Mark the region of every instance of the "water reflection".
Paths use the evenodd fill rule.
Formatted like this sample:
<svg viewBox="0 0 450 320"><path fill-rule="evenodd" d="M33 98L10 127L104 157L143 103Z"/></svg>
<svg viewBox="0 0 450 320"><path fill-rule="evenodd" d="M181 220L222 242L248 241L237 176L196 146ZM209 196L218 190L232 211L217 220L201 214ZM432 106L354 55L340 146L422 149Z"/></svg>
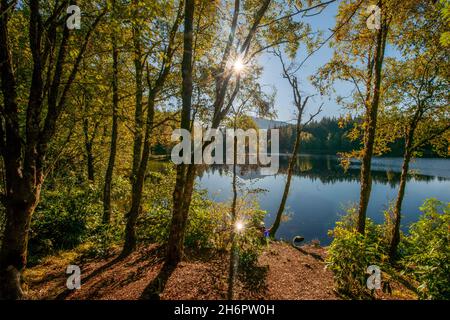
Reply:
<svg viewBox="0 0 450 320"><path fill-rule="evenodd" d="M347 170L344 170L337 157L333 156L305 155L301 155L297 158L296 165L295 176L307 177L313 181L318 180L324 184L340 182L346 181L351 182L359 181L360 168L358 162L354 161ZM447 168L436 168L433 172L432 168L423 166L443 159L417 159L415 167L413 163L408 180L415 179L413 180L426 182L435 180L442 181L446 181L450 180L450 160L445 160ZM401 166L401 161L394 161L399 166L392 166L393 158L375 159L372 164L372 178L374 182L388 184L392 187L396 187L399 183ZM246 180L267 178L261 174L261 168L256 165L239 165L237 174L240 178ZM201 178L205 172L214 174L225 175L231 174L232 169L232 165L215 165L203 168L199 174ZM283 176L287 174L288 164L288 156L280 156L280 167L278 172L275 176L279 175ZM422 173L422 169L427 169L427 174ZM382 162L387 162L392 165L387 166ZM419 160L419 167L417 164Z"/></svg>
<svg viewBox="0 0 450 320"><path fill-rule="evenodd" d="M288 239L299 234L303 236L308 240L318 239L325 245L330 242L326 232L333 227L344 206L357 202L359 197L359 165L358 161L353 161L346 172L340 165L339 160L336 156L302 155L297 158L297 164L291 186L291 191L288 200L288 211L291 215L291 219L280 226L279 233L281 238ZM443 201L450 201L450 160L444 159L418 159L412 163L412 173L408 178L408 182L404 204L403 231L411 223L417 220L420 213L418 208L426 198L435 197ZM367 214L378 223L383 222L383 213L389 202L395 198L400 176L402 158L375 158L372 163L372 176L373 182L372 195ZM262 176L259 166L251 165L240 165L237 172L244 187L269 190L259 196L261 208L268 212L267 223L271 225L281 197L288 165L288 157L283 155L280 159L280 171L274 176ZM228 201L231 196L231 179L232 167L227 165L214 165L203 169L199 173L199 186L208 190L210 197L218 201Z"/></svg>

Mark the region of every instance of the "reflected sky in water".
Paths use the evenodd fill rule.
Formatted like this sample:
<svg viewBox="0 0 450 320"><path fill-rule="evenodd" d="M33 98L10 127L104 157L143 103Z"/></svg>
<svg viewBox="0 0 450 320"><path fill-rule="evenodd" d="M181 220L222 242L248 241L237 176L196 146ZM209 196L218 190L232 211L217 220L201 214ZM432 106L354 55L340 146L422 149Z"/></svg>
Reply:
<svg viewBox="0 0 450 320"><path fill-rule="evenodd" d="M359 164L356 160L345 173L336 156L302 155L297 158L297 168L292 179L286 210L290 217L288 221L282 223L277 234L279 238L288 240L297 235L303 235L308 242L316 238L324 245L328 245L332 239L327 236L328 230L332 229L337 219L343 212L343 208L353 203L357 203L359 198ZM403 207L402 230L406 230L407 226L418 219L420 212L419 208L426 198L434 197L442 201L450 202L450 159L417 159L411 164L412 173L408 179ZM367 215L379 224L383 222L383 212L387 207L389 202L395 199L399 182L402 158L374 158L372 162L372 177L373 181L372 192ZM281 199L286 177L288 158L284 156L280 158L280 169L278 174L273 176L261 176L259 168L254 166L239 166L238 171L239 180L245 190L259 188L268 190L258 195L261 208L268 213L266 221L268 227L273 221ZM231 198L232 166L212 166L199 174L198 187L207 189L210 198L219 201L229 201Z"/></svg>

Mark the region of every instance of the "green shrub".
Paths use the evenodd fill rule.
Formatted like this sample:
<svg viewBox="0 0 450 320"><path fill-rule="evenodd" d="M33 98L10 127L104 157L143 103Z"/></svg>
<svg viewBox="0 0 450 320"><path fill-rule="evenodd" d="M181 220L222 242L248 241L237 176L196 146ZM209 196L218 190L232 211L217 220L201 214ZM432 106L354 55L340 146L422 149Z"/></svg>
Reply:
<svg viewBox="0 0 450 320"><path fill-rule="evenodd" d="M366 220L366 235L359 234L356 229L356 222L357 212L356 208L349 208L347 214L338 221L334 230L330 231L333 240L328 250L327 262L327 266L334 274L334 279L335 285L338 291L353 298L363 298L368 297L371 293L367 288L366 282L368 276L365 272L370 265L378 265L380 268L385 258L386 249L382 240L383 231L381 227L376 225L369 219Z"/></svg>
<svg viewBox="0 0 450 320"><path fill-rule="evenodd" d="M150 171L147 176L142 203L142 211L138 218L136 232L139 241L154 243L163 243L167 241L169 233L169 227L171 219L172 209L172 194L174 185L173 181L175 175L174 170L167 165L156 169L159 171Z"/></svg>
<svg viewBox="0 0 450 320"><path fill-rule="evenodd" d="M200 190L195 192L192 200L190 213L188 219L188 223L186 232L185 245L192 248L199 248L203 249L208 248L219 248L220 239L221 235L216 232L225 226L224 217L225 207L220 205L215 205L212 201L207 198L207 190Z"/></svg>
<svg viewBox="0 0 450 320"><path fill-rule="evenodd" d="M113 252L112 250L116 244L123 240L123 228L121 228L115 224L111 224L109 225L99 225L93 233L89 236L88 242L90 245L86 251L85 249L84 256L90 258L105 258L110 256Z"/></svg>
<svg viewBox="0 0 450 320"><path fill-rule="evenodd" d="M185 237L185 246L189 248L204 249L219 248L223 248L225 241L224 237L229 237L229 232L225 234L223 231L229 230L229 222L226 221L225 215L229 213L229 208L223 204L217 204L209 200L205 191L199 190L194 190L188 218ZM160 191L154 193L148 203L151 203L150 209L144 209L138 220L137 231L139 241L154 243L166 243L169 236L169 231L172 215L172 188L166 194L163 186L157 186L154 188Z"/></svg>
<svg viewBox="0 0 450 320"><path fill-rule="evenodd" d="M200 249L229 249L229 241L232 228L231 224L230 203L217 203L208 199L207 191L195 189L193 193L186 229L185 242L186 247ZM158 170L150 172L147 180L152 186L146 187L143 203L143 211L139 217L137 225L138 240L153 243L165 243L168 239L172 213L173 192L175 177L175 172L172 166L168 165L162 166L160 162ZM255 238L260 242L260 232L257 227L264 216L265 212L258 210L257 202L238 200L238 218L245 221L246 229L239 241L241 247L246 249L257 244Z"/></svg>
<svg viewBox="0 0 450 320"><path fill-rule="evenodd" d="M137 233L139 241L154 243L163 243L167 242L169 235L169 230L172 216L173 192L175 177L175 172L171 166L161 164L157 171L153 171L148 174L147 183L152 185L146 188L143 203L143 212L140 214L137 225ZM201 249L214 247L216 232L221 223L223 213L219 205L215 205L212 201L208 200L206 191L202 190L194 190L192 198L185 236L185 245L188 247Z"/></svg>
<svg viewBox="0 0 450 320"><path fill-rule="evenodd" d="M29 245L30 251L30 264L38 263L41 257L51 254L56 250L71 249L83 243L83 254L88 257L106 257L112 253L112 248L123 241L124 215L129 209L130 182L126 178L116 177L113 182L112 202L111 207L113 211L111 224L107 227L102 224L103 205L102 200L102 184L82 184L73 176L66 176L62 178L50 180L42 194L42 199L33 217L31 228ZM165 244L168 239L172 214L174 181L176 174L173 165L161 162L152 162L146 176L141 209L136 226L138 242L156 243ZM186 230L185 243L187 248L225 250L230 248L231 222L230 203L217 203L208 199L207 191L194 189ZM242 250L252 250L260 245L260 232L257 228L265 213L257 209L257 203L238 201L238 215L246 224L246 230L239 238L239 245Z"/></svg>
<svg viewBox="0 0 450 320"><path fill-rule="evenodd" d="M38 262L39 258L60 249L72 249L87 239L90 234L90 231L95 229L100 223L102 209L102 205L100 201L100 191L94 185L82 186L77 185L68 179L51 190L44 190L42 198L33 216L31 227L29 243L30 264Z"/></svg>
<svg viewBox="0 0 450 320"><path fill-rule="evenodd" d="M418 288L419 297L423 299L450 299L450 203L446 204L435 199L427 199L420 209L423 213L418 222L412 224L409 231L409 235L403 238L403 242L405 253L402 263L420 284Z"/></svg>

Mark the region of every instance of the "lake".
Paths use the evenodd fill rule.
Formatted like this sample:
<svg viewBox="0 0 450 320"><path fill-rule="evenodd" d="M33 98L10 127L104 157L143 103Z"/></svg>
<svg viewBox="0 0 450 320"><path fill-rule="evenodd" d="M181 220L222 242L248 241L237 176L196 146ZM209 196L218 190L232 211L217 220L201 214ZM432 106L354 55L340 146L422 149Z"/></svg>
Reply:
<svg viewBox="0 0 450 320"><path fill-rule="evenodd" d="M358 162L352 162L346 173L340 165L339 160L336 156L310 155L298 155L297 160L297 167L293 177L285 211L290 215L289 219L281 224L277 234L280 239L289 240L298 235L304 236L306 241L319 240L322 245L328 245L332 240L327 234L329 229L333 229L336 221L344 212L343 208L359 201L359 170L360 166ZM411 223L417 221L420 214L419 208L426 198L435 198L446 202L450 202L450 159L416 159L411 165L411 174L408 181L403 206L402 230L405 231ZM257 194L261 209L267 211L266 226L270 226L274 220L282 195L285 183L288 160L288 156L280 156L280 169L278 174L271 176L260 176L258 167L239 166L237 171L239 182L243 189L264 189L268 191ZM373 186L368 211L368 216L378 223L382 223L384 219L383 211L388 207L389 201L395 200L399 183L402 158L373 158L372 163L372 174ZM212 166L200 174L198 181L199 187L207 190L210 198L216 201L230 201L232 196L232 166Z"/></svg>

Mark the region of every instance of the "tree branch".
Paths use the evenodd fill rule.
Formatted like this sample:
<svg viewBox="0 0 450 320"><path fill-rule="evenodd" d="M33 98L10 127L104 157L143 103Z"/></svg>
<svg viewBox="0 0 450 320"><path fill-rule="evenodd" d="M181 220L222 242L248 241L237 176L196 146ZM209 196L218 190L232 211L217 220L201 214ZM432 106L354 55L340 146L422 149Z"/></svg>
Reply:
<svg viewBox="0 0 450 320"><path fill-rule="evenodd" d="M265 24L260 25L259 28L262 28L271 25L284 19L288 19L293 17L301 13L305 13L309 11L313 10L317 8L325 7L334 2L336 2L336 0L330 0L313 6L305 9L297 9L296 12L280 17L276 19ZM321 9L321 10L322 11L324 8Z"/></svg>

